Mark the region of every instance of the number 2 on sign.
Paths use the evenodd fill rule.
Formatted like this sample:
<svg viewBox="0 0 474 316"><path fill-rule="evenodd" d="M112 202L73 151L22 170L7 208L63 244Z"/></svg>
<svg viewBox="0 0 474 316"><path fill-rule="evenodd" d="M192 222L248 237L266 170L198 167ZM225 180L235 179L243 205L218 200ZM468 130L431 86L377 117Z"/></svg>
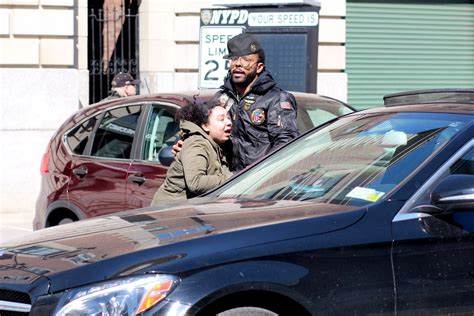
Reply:
<svg viewBox="0 0 474 316"><path fill-rule="evenodd" d="M215 81L219 80L219 78L214 76L211 76L211 74L219 70L219 64L217 61L213 60L207 60L209 61L205 62L205 65L209 65L212 64L211 68L205 75L204 79L207 80L211 80ZM225 62L225 70L226 72L229 68L229 62L227 59Z"/></svg>

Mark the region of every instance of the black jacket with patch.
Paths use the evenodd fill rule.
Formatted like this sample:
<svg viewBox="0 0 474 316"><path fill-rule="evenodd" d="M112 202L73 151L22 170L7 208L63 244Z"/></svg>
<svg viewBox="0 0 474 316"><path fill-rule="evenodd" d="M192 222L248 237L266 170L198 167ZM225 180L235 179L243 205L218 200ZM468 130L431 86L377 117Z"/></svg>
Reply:
<svg viewBox="0 0 474 316"><path fill-rule="evenodd" d="M294 96L278 87L269 73L264 71L257 79L252 86L250 92L239 98L237 93L233 86L230 76L226 77L224 84L215 96L224 105L229 109L233 124L231 137L233 149L232 169L237 171L241 170L280 146L286 143L298 135L296 120L297 108Z"/></svg>

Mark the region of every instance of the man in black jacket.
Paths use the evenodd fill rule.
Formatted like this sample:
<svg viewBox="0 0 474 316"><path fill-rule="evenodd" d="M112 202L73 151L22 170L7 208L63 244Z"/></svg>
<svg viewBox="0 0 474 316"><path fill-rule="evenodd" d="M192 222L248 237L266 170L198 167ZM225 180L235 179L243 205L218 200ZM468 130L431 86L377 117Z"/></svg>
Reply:
<svg viewBox="0 0 474 316"><path fill-rule="evenodd" d="M231 38L227 44L229 54L223 57L230 60L230 69L224 83L213 99L217 99L228 108L233 124L232 136L233 155L232 164L233 170L239 171L264 156L278 147L286 143L298 135L296 120L297 108L294 96L278 87L272 77L265 69L265 56L263 48L257 39L251 34L244 33Z"/></svg>
<svg viewBox="0 0 474 316"><path fill-rule="evenodd" d="M263 48L257 39L251 34L243 33L232 38L227 42L228 53L224 58L229 59L230 69L223 85L210 102L219 102L228 109L233 124L231 138L232 152L231 167L233 171L240 171L265 155L294 138L298 135L296 119L297 107L294 96L278 87L272 77L265 69L265 56ZM175 153L181 150L182 141L172 146Z"/></svg>

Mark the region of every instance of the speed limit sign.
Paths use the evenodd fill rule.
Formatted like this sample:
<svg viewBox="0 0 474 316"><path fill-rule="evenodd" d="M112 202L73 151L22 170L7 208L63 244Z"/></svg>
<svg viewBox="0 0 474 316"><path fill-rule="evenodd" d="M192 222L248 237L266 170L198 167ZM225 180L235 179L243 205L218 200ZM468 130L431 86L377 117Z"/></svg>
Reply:
<svg viewBox="0 0 474 316"><path fill-rule="evenodd" d="M240 26L214 26L212 27L201 27L200 32L200 56L199 79L199 88L217 88L221 86L229 68L229 62L222 57L227 54L227 43L229 39L243 32L244 27Z"/></svg>

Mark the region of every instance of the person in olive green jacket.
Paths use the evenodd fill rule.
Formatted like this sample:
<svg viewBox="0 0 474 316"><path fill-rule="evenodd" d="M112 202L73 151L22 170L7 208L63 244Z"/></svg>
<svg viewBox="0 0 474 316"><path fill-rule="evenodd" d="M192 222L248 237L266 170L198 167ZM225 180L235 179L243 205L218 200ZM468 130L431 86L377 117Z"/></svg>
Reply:
<svg viewBox="0 0 474 316"><path fill-rule="evenodd" d="M182 149L176 156L168 171L165 181L155 194L151 206L167 203L180 202L204 193L222 183L232 176L225 154L221 146L229 139L232 127L232 123L227 114L227 110L217 101L203 104L190 104L177 111L176 119L180 121L181 137L184 141Z"/></svg>

